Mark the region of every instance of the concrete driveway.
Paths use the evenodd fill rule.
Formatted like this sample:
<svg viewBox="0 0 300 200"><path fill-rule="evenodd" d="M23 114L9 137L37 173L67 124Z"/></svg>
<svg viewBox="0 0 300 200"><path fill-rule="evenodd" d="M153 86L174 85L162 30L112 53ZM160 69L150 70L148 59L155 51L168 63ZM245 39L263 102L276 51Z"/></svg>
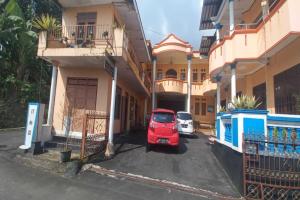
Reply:
<svg viewBox="0 0 300 200"><path fill-rule="evenodd" d="M178 154L175 150L168 147L156 147L151 151L147 153L145 151L145 142L146 140L145 133L132 133L128 135L120 136L117 140L116 151L116 155L113 159L106 161L99 161L95 163L104 168L137 175L140 175L152 178L170 181L215 192L225 196L240 197L240 195L232 184L229 178L211 151L207 136L202 135L200 134L194 137L180 137L180 149Z"/></svg>

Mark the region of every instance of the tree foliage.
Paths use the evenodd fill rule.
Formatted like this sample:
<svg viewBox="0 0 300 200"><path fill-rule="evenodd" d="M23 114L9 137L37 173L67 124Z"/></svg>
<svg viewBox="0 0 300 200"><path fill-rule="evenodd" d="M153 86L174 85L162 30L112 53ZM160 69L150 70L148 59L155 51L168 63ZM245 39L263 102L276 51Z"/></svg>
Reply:
<svg viewBox="0 0 300 200"><path fill-rule="evenodd" d="M0 0L0 86L0 128L24 126L25 122L26 110L28 102L32 101L46 103L47 105L48 100L51 70L51 66L46 62L36 57L37 49L38 37L32 25L35 18L45 13L57 17L57 19L61 19L60 9L53 1L47 0L10 0L6 1Z"/></svg>

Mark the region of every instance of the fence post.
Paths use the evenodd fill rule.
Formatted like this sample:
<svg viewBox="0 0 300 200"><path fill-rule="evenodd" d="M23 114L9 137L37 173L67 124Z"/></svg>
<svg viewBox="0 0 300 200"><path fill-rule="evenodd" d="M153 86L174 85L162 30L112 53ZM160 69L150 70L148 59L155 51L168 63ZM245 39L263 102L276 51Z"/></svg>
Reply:
<svg viewBox="0 0 300 200"><path fill-rule="evenodd" d="M83 159L85 154L85 148L86 140L87 132L86 128L87 124L87 120L88 118L86 113L84 116L84 121L83 125L82 136L81 149L80 158Z"/></svg>

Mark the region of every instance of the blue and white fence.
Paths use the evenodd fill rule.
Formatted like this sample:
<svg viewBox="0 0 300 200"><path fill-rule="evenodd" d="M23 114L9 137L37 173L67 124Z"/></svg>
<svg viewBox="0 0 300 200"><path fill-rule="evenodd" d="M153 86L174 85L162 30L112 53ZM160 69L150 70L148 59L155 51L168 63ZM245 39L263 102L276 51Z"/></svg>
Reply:
<svg viewBox="0 0 300 200"><path fill-rule="evenodd" d="M268 114L268 111L264 110L233 110L230 114L220 113L217 115L216 126L216 132L217 142L227 146L241 153L243 152L243 140L249 138L259 138L259 141L267 137L269 141L273 140L273 142L269 143L268 146L263 145L261 149L268 148L269 151L287 152L290 153L295 152L300 153L300 115ZM298 146L294 147L294 144L298 144Z"/></svg>

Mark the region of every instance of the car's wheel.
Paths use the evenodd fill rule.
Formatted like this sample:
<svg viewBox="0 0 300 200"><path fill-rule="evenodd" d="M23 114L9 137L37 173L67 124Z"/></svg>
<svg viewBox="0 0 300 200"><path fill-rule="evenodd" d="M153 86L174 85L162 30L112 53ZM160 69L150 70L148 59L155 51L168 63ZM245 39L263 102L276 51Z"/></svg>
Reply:
<svg viewBox="0 0 300 200"><path fill-rule="evenodd" d="M180 146L179 145L175 147L175 149L176 153L180 153Z"/></svg>

